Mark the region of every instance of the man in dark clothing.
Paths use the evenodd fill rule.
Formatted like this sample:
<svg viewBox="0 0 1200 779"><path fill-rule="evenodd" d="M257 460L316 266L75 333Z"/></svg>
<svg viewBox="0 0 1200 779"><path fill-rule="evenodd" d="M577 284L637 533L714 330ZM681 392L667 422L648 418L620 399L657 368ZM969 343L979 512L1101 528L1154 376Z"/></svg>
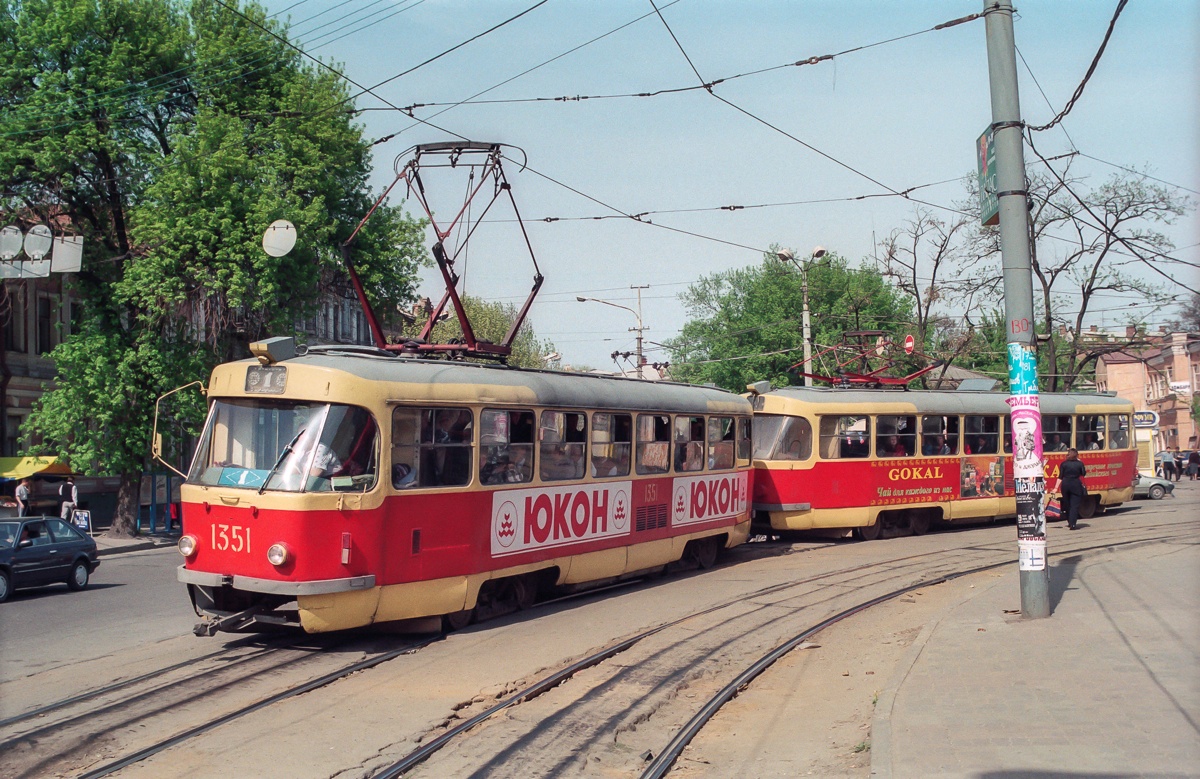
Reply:
<svg viewBox="0 0 1200 779"><path fill-rule="evenodd" d="M1079 460L1077 450L1071 447L1059 469L1062 515L1067 518L1069 529L1073 530L1077 529L1078 515L1081 502L1086 496L1086 490L1081 480L1086 474L1086 469L1083 462Z"/></svg>

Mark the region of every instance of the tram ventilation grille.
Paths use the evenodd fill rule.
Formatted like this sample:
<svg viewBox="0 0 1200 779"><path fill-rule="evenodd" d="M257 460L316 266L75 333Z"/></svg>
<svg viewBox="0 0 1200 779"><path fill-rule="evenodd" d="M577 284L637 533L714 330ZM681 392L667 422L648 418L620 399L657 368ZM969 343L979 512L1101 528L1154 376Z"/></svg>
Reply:
<svg viewBox="0 0 1200 779"><path fill-rule="evenodd" d="M635 531L643 531L668 527L668 508L666 504L657 504L644 506L637 508L635 516Z"/></svg>

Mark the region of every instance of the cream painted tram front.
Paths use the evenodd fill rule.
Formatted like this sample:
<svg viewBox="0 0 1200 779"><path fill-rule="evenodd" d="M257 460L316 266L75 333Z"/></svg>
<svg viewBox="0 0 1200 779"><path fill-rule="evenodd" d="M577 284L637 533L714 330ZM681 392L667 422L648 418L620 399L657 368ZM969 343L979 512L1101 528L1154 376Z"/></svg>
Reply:
<svg viewBox="0 0 1200 779"><path fill-rule="evenodd" d="M267 624L298 624L311 633L446 614L452 627L478 614L528 605L546 588L600 582L658 568L686 557L709 566L720 549L745 542L750 526L750 403L740 396L710 388L457 362L401 358L371 349L326 349L267 364L251 360L219 366L211 377L209 416L182 494L185 564L178 570L198 612L209 619L197 632L254 628Z"/></svg>
<svg viewBox="0 0 1200 779"><path fill-rule="evenodd" d="M865 390L789 387L755 396L754 505L756 524L773 530L852 529L862 538L877 538L887 525L922 534L936 521L965 522L1016 516L1007 396L998 392ZM1131 499L1137 454L1132 434L1132 403L1112 396L1079 393L1040 395L1048 494L1057 489L1058 467L1070 446L1076 447L1089 473L1084 481L1088 494L1081 511L1084 516Z"/></svg>

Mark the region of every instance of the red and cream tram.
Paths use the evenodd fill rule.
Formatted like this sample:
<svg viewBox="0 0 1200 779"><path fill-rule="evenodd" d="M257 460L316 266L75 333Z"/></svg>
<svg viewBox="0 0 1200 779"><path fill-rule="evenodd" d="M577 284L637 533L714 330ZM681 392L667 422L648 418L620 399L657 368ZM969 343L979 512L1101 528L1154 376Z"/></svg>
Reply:
<svg viewBox="0 0 1200 779"><path fill-rule="evenodd" d="M1009 421L1005 393L972 391L915 391L790 387L751 396L754 408L754 507L756 527L775 530L852 529L858 538L876 539L887 526L924 533L934 521L975 521L1016 516ZM1130 499L1137 455L1131 431L1132 403L1112 396L1089 394L1041 394L1047 494L1056 492L1059 466L1071 445L1077 448L1088 473L1084 480L1088 495L1080 510L1084 517L1092 516L1099 507L1114 506Z"/></svg>
<svg viewBox="0 0 1200 779"><path fill-rule="evenodd" d="M527 606L545 588L610 581L688 558L706 568L721 550L746 541L749 529L751 403L741 396L710 388L579 374L524 370L474 363L406 358L368 347L314 348L296 357L276 340L251 347L259 359L220 365L211 376L209 416L182 493L184 565L178 570L198 613L206 616L197 633L283 623L318 632L443 615L453 628L478 615Z"/></svg>

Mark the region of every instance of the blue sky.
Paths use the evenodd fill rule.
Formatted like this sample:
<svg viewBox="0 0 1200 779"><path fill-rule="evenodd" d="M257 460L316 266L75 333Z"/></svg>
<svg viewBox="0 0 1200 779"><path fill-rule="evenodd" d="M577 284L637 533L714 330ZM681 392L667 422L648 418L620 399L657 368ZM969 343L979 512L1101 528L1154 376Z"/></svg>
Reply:
<svg viewBox="0 0 1200 779"><path fill-rule="evenodd" d="M579 294L635 307L631 285L642 285L647 341L671 339L687 318L677 295L704 274L756 264L772 243L793 248L801 256L819 244L854 261L873 256L876 243L913 215L913 204L897 197L853 198L887 192L923 185L922 198L948 208L965 197L960 178L974 171L974 142L991 119L984 28L981 20L847 53L817 64L783 68L718 84L716 93L829 157L762 125L701 90L652 97L462 105L434 118L434 108L418 109L416 115L471 140L503 142L524 149L531 169L626 213L703 209L648 217L656 227L613 216L614 211L516 165L505 167L546 281L530 316L540 336L553 340L567 363L612 368L611 351L632 349L634 317L626 311L574 300ZM693 86L697 76L648 2L551 0L524 17L377 90L393 105L460 101L649 13L644 19L483 95L488 100L634 93ZM1071 171L1095 186L1117 171L1109 163L1136 168L1192 190L1200 190L1198 125L1200 3L1139 0L1126 6L1095 76L1061 128L1037 134L1038 149L1046 156L1079 150ZM712 0L658 0L662 14L700 75L708 81L886 41L982 10L982 2L716 2ZM266 7L292 18L293 38L364 86L382 81L526 9L536 0L456 2L445 0L271 0ZM1044 123L1068 101L1097 50L1117 1L1019 4L1015 40L1030 69L1019 67L1022 113L1029 123ZM511 222L493 222L479 229L465 261L467 293L521 304L534 273ZM393 160L413 145L454 138L390 110L362 113L367 138L399 134L376 148L373 185L380 190L393 179ZM1116 327L1132 311L1156 325L1170 316L1131 297L1098 300L1092 323ZM1182 260L1200 262L1200 224L1194 212L1167 230ZM448 179L437 189L439 214L461 205L464 179ZM354 21L353 35L323 45L317 36ZM1196 269L1175 265L1171 275L1200 284ZM441 278L430 273L421 292L438 298ZM364 95L359 108L384 108L382 101ZM727 205L768 207L713 211Z"/></svg>

